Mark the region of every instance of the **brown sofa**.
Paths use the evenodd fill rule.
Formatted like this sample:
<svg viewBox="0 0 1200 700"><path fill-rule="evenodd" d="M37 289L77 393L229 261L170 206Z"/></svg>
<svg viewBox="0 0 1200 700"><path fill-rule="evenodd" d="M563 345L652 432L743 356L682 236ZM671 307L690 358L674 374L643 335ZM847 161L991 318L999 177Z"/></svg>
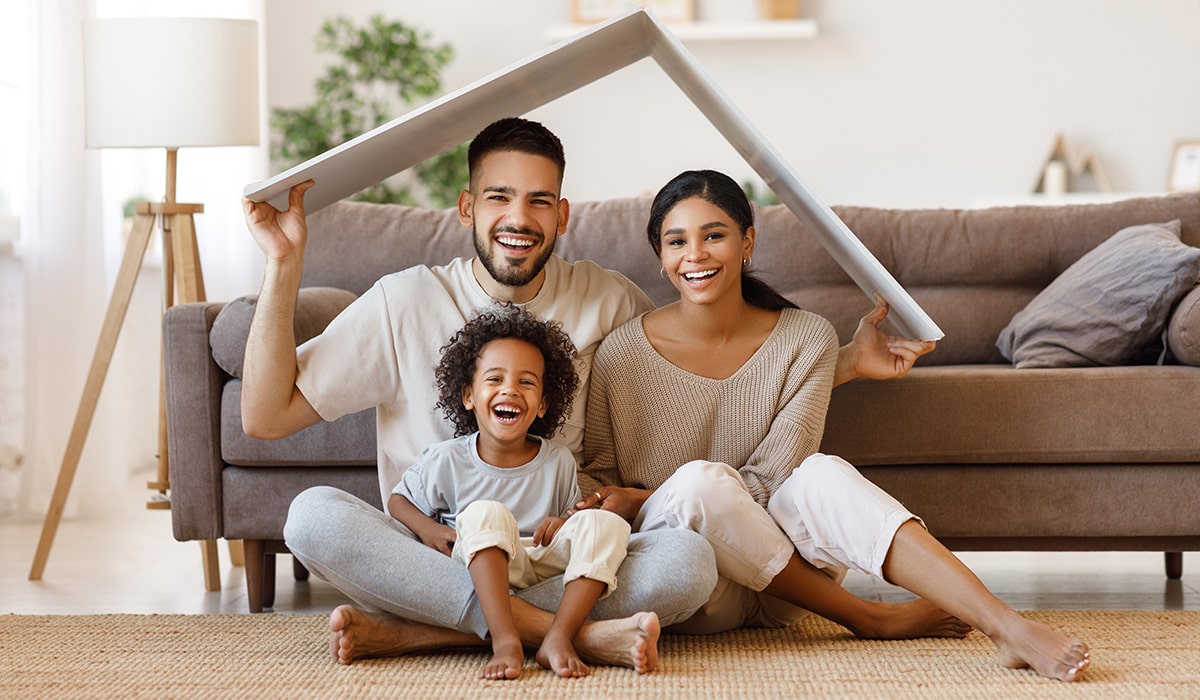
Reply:
<svg viewBox="0 0 1200 700"><path fill-rule="evenodd" d="M835 206L837 213L945 331L945 339L903 381L856 381L835 390L822 449L842 456L920 515L949 548L963 550L1146 550L1167 552L1168 576L1179 577L1182 551L1200 550L1200 368L1173 362L1108 367L1016 369L997 351L996 337L1013 316L1079 258L1127 225L1180 220L1185 244L1200 246L1200 194L1182 194L1109 204L964 210L890 210ZM308 486L331 483L378 505L373 409L273 442L252 441L239 428L240 360L253 299L175 306L164 317L173 527L177 540L244 539L251 611L272 606L275 552L283 552L282 528L290 499ZM470 237L452 212L341 201L311 215L298 335L311 336L346 302L387 272L472 254ZM786 208L777 205L758 211L759 239L752 266L793 301L830 319L845 342L872 304ZM577 203L558 252L568 259L592 259L633 279L660 305L673 296L644 237L648 198ZM1189 318L1172 318L1170 339L1194 345L1175 354L1200 355L1200 292L1193 290L1177 306L1190 309Z"/></svg>

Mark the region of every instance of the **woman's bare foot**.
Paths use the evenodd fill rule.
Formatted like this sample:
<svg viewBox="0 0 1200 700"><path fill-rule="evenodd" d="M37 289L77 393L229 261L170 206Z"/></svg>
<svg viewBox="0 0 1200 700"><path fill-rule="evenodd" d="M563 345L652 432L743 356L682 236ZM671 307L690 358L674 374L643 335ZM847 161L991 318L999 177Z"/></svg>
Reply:
<svg viewBox="0 0 1200 700"><path fill-rule="evenodd" d="M339 664L350 664L353 660L361 658L396 656L451 647L478 646L483 643L477 636L464 634L456 631L413 622L389 615L365 612L349 605L341 605L330 614L330 653Z"/></svg>
<svg viewBox="0 0 1200 700"><path fill-rule="evenodd" d="M512 680L518 678L522 671L524 664L523 648L519 638L514 638L510 640L493 640L493 658L480 670L479 677L483 679L494 680Z"/></svg>
<svg viewBox="0 0 1200 700"><path fill-rule="evenodd" d="M897 604L885 603L872 603L872 612L869 620L853 625L847 625L856 636L866 639L909 639L923 637L940 637L963 638L974 628L922 598L910 602Z"/></svg>
<svg viewBox="0 0 1200 700"><path fill-rule="evenodd" d="M1090 663L1090 653L1086 644L1078 639L1067 637L1038 622L1027 619L1014 612L999 625L996 635L990 636L998 647L1002 665L1011 668L1031 668L1042 676L1063 681L1076 681L1081 679L1084 671Z"/></svg>
<svg viewBox="0 0 1200 700"><path fill-rule="evenodd" d="M560 634L548 633L536 653L535 658L539 665L554 672L561 677L583 677L588 675L590 670L577 653L571 641Z"/></svg>
<svg viewBox="0 0 1200 700"><path fill-rule="evenodd" d="M579 655L594 664L628 667L640 674L651 672L657 668L658 655L657 646L661 631L659 618L655 612L641 612L627 618L586 623L576 637L575 645Z"/></svg>

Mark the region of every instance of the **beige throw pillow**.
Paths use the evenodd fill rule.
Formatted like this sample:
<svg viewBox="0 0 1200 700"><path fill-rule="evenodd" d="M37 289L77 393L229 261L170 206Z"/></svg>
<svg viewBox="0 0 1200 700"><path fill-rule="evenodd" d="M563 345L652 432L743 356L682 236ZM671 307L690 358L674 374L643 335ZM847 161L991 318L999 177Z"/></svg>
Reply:
<svg viewBox="0 0 1200 700"><path fill-rule="evenodd" d="M1200 366L1200 286L1196 286L1186 293L1175 308L1168 323L1166 344L1174 360L1184 365Z"/></svg>
<svg viewBox="0 0 1200 700"><path fill-rule="evenodd" d="M1161 224L1147 224L1123 229L1075 262L1030 302L1001 332L996 344L1000 352L1018 368L1032 368L1111 365L1126 364L1160 336L1172 307L1196 282L1200 272L1200 249L1184 245L1180 239L1180 221Z"/></svg>

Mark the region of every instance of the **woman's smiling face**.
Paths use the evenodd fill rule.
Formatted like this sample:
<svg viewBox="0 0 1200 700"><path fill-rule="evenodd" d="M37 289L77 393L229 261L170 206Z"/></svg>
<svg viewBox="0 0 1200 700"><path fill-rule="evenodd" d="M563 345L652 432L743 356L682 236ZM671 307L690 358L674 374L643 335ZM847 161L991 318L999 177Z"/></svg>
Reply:
<svg viewBox="0 0 1200 700"><path fill-rule="evenodd" d="M731 290L740 295L742 264L752 254L754 233L753 227L743 233L735 221L721 208L699 197L691 197L678 202L664 217L661 232L661 260L664 270L683 298L699 303L715 300Z"/></svg>

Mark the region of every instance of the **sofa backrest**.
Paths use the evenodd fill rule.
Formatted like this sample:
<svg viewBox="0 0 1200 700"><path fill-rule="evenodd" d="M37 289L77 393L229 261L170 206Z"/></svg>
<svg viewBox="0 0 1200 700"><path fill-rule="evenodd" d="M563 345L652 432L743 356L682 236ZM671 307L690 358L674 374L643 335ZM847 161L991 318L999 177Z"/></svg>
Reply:
<svg viewBox="0 0 1200 700"><path fill-rule="evenodd" d="M1038 293L1081 256L1127 225L1181 220L1183 242L1200 247L1200 193L1188 193L1105 204L914 210L843 206L832 208L947 334L937 351L921 359L922 364L1005 363L994 344L1002 327ZM311 215L303 286L336 286L360 294L382 275L417 264L437 264L473 254L470 231L461 225L454 210L434 211L397 205L338 202ZM844 343L872 304L796 217L781 204L756 211L758 235L752 270L795 303L830 319ZM661 305L675 298L673 287L659 275L660 266L644 236L650 201L649 197L572 203L569 227L555 250L568 260L588 259L627 275Z"/></svg>

